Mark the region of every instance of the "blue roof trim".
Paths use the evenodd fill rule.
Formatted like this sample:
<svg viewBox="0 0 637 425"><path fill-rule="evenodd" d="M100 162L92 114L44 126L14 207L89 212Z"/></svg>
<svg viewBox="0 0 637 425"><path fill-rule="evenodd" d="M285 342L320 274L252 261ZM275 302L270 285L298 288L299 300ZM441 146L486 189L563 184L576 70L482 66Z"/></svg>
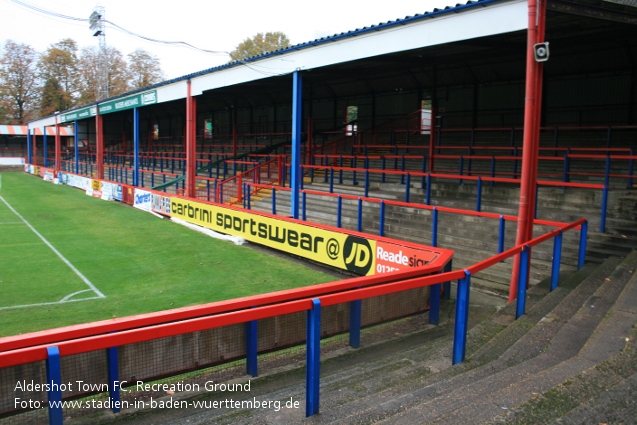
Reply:
<svg viewBox="0 0 637 425"><path fill-rule="evenodd" d="M242 61L235 61L222 65L161 82L156 84L98 101L77 107L63 112L70 112L76 109L84 108L102 103L111 100L154 89L196 77L258 61L259 60L300 50L352 37L371 32L381 31L385 29L404 25L453 13L458 13L465 10L480 7L484 7L496 3L500 3L508 0L471 0L464 4L459 3L454 6L448 6L443 9L436 8L432 11L386 22L359 29L344 32L302 43L279 50L252 57Z"/></svg>

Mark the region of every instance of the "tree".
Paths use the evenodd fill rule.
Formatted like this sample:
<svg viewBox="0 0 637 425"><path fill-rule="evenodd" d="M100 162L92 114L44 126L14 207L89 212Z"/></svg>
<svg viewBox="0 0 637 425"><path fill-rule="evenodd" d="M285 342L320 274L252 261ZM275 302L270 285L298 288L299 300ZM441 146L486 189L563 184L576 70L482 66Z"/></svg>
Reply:
<svg viewBox="0 0 637 425"><path fill-rule="evenodd" d="M77 63L79 95L78 104L84 104L91 103L98 100L98 77L99 49L96 47L82 47ZM108 64L108 78L109 96L114 96L125 93L128 89L129 74L127 64L120 51L112 47L106 47L106 60Z"/></svg>
<svg viewBox="0 0 637 425"><path fill-rule="evenodd" d="M69 95L60 85L56 79L51 77L52 78L47 79L43 87L40 102L40 113L44 116L52 115L58 111L62 111L72 108L72 101Z"/></svg>
<svg viewBox="0 0 637 425"><path fill-rule="evenodd" d="M164 78L158 58L150 53L142 49L138 49L128 55L129 63L128 68L130 77L129 80L129 89L132 90L140 89L161 82Z"/></svg>
<svg viewBox="0 0 637 425"><path fill-rule="evenodd" d="M51 45L43 55L39 62L40 74L41 79L46 82L43 90L53 90L45 95L43 92L43 97L47 97L47 103L50 102L58 104L66 109L73 107L79 97L77 73L77 45L75 41L71 39L64 39L59 42ZM56 94L62 96L57 102L52 99ZM50 80L54 80L57 84L52 84Z"/></svg>
<svg viewBox="0 0 637 425"><path fill-rule="evenodd" d="M35 66L38 55L33 48L25 44L20 44L8 39L5 44L3 53L0 59L0 110L11 124L25 124L31 116L37 102L38 90L38 80Z"/></svg>
<svg viewBox="0 0 637 425"><path fill-rule="evenodd" d="M290 39L282 32L268 32L264 34L259 33L252 37L246 39L242 42L230 53L231 57L231 60L243 60L266 53L286 48L290 46Z"/></svg>

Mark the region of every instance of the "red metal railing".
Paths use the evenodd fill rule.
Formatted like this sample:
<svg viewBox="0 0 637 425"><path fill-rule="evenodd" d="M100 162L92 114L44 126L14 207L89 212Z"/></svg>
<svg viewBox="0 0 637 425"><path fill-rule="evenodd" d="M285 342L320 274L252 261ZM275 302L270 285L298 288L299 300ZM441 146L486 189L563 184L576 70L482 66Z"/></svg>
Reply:
<svg viewBox="0 0 637 425"><path fill-rule="evenodd" d="M242 203L244 199L244 184L262 184L271 185L281 181L282 171L284 161L281 157L276 157L249 170L231 177L220 182L215 189L215 202L225 204L233 204ZM252 191L252 194L256 194L259 189L255 187Z"/></svg>

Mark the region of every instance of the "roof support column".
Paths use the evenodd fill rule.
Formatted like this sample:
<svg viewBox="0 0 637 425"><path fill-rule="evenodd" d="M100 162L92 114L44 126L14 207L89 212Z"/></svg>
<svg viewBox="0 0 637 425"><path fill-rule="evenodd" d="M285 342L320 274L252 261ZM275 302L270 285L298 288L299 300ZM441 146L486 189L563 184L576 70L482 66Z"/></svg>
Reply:
<svg viewBox="0 0 637 425"><path fill-rule="evenodd" d="M77 121L74 121L74 172L75 174L79 174L79 137L78 132L79 128L78 123Z"/></svg>
<svg viewBox="0 0 637 425"><path fill-rule="evenodd" d="M48 149L48 138L45 126L43 133L43 150L42 148L43 154L43 166L45 167L49 167L47 155Z"/></svg>
<svg viewBox="0 0 637 425"><path fill-rule="evenodd" d="M58 118L58 114L56 112L55 119L55 169L56 173L61 170L61 140L60 135Z"/></svg>
<svg viewBox="0 0 637 425"><path fill-rule="evenodd" d="M139 114L139 108L135 107L133 110L133 140L134 146L133 159L134 163L133 178L133 186L140 186L140 169L139 154L140 144L139 129L140 125Z"/></svg>
<svg viewBox="0 0 637 425"><path fill-rule="evenodd" d="M195 108L196 104L191 92L191 80L188 78L187 85L186 110L186 187L185 196L194 198L196 195L195 186L196 170L196 147L195 128L196 124L195 115Z"/></svg>
<svg viewBox="0 0 637 425"><path fill-rule="evenodd" d="M103 121L103 116L99 114L99 110L96 115L96 119L95 123L96 127L96 153L97 179L104 179L104 144Z"/></svg>
<svg viewBox="0 0 637 425"><path fill-rule="evenodd" d="M32 157L33 159L32 152L31 142L32 138L31 129L30 130L27 126L27 162L28 164L32 164Z"/></svg>
<svg viewBox="0 0 637 425"><path fill-rule="evenodd" d="M542 41L544 37L546 0L528 0L528 27L526 69L525 105L523 143L523 151L517 233L516 234L516 246L532 239L536 195L539 140L540 112L541 108L542 73L543 68L541 63L537 62L534 55L534 45ZM517 291L520 255L518 254L514 259L513 271L510 285L509 302L513 301L516 297Z"/></svg>
<svg viewBox="0 0 637 425"><path fill-rule="evenodd" d="M301 139L302 117L302 76L297 70L293 74L293 88L292 111L292 140L290 180L291 202L291 210L290 215L297 220L299 216L299 199L300 183L302 178L301 159Z"/></svg>

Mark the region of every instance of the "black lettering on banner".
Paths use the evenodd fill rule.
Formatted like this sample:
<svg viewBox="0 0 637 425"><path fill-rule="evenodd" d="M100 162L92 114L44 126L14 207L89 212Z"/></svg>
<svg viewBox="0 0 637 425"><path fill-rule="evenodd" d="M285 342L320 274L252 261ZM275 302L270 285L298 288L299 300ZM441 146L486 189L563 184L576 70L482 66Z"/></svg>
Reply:
<svg viewBox="0 0 637 425"><path fill-rule="evenodd" d="M348 236L343 247L343 257L346 269L352 272L362 275L367 275L373 263L373 258L371 246L369 240L354 236Z"/></svg>

